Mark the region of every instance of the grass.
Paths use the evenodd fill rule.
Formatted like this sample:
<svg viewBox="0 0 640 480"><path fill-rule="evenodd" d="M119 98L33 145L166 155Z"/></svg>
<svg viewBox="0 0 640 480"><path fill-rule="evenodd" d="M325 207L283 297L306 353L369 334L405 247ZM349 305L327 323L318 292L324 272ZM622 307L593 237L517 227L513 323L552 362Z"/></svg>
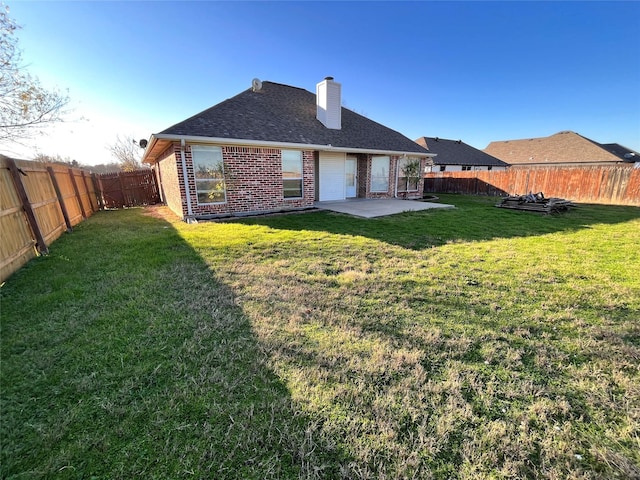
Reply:
<svg viewBox="0 0 640 480"><path fill-rule="evenodd" d="M325 211L190 225L140 209L99 213L51 246L51 254L31 262L2 286L0 472L3 478L563 478L640 478L640 211L635 207L582 206L564 215L548 216L492 208L496 199L443 195L441 200L458 206L455 210L418 212L366 220Z"/></svg>

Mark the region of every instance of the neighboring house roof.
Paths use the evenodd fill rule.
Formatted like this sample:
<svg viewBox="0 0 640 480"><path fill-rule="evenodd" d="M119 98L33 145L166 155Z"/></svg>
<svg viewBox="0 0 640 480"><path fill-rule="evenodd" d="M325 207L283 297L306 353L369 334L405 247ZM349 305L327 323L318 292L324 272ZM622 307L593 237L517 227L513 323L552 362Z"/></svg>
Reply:
<svg viewBox="0 0 640 480"><path fill-rule="evenodd" d="M563 131L547 137L491 142L483 151L513 165L520 164L543 164L585 164L614 163L633 160L624 159L625 154L635 152L615 144L603 145L571 131ZM619 149L621 153L616 153Z"/></svg>
<svg viewBox="0 0 640 480"><path fill-rule="evenodd" d="M640 161L640 153L616 143L611 143L609 144L600 144L600 146L609 152L617 156L622 160L626 162L636 162Z"/></svg>
<svg viewBox="0 0 640 480"><path fill-rule="evenodd" d="M429 152L437 154L433 161L435 165L493 166L504 167L508 167L508 164L497 158L471 146L459 140L442 139L437 137L421 137L415 142L429 150Z"/></svg>
<svg viewBox="0 0 640 480"><path fill-rule="evenodd" d="M339 130L326 128L316 117L316 95L304 89L267 81L263 81L260 89L256 91L250 88L237 95L172 126L152 136L151 142L173 138L198 137L202 139L248 141L251 145L260 142L267 145L290 144L309 146L314 149L339 150L360 150L414 154L428 156L428 151L400 133L345 108L341 108L342 126ZM153 161L154 155L161 153L158 148L149 148L145 154L145 161Z"/></svg>

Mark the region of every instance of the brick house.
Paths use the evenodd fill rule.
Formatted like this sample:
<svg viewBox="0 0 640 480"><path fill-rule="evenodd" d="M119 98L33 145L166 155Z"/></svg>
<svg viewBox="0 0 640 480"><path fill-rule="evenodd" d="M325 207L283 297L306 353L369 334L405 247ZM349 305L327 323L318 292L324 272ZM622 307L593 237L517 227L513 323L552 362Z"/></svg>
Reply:
<svg viewBox="0 0 640 480"><path fill-rule="evenodd" d="M527 167L550 166L577 167L607 165L620 165L632 166L640 157L637 152L617 144L602 144L571 131L562 131L547 137L534 138L491 142L483 151L515 167Z"/></svg>
<svg viewBox="0 0 640 480"><path fill-rule="evenodd" d="M341 106L341 85L328 76L317 85L315 94L300 88L254 79L252 87L157 134L151 135L144 153L143 162L150 164L159 178L163 199L170 209L185 220L276 212L310 208L318 201L341 200L352 198L422 198L423 180L406 173L413 167L423 171L427 160L433 154L401 134Z"/></svg>

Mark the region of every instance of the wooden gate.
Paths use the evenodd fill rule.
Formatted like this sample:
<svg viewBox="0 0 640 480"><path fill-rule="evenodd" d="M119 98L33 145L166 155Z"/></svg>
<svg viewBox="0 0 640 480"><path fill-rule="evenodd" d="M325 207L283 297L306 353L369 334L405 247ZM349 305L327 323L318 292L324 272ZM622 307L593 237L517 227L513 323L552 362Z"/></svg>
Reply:
<svg viewBox="0 0 640 480"><path fill-rule="evenodd" d="M99 197L101 201L103 208L118 208L140 206L154 204L160 202L159 190L154 171L150 170L137 170L130 172L121 172L96 175Z"/></svg>

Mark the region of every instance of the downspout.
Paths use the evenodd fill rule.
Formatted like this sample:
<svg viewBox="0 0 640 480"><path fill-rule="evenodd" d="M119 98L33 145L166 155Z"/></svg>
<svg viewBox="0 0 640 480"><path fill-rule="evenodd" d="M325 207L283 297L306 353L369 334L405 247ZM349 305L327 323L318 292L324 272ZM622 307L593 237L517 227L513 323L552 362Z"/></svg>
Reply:
<svg viewBox="0 0 640 480"><path fill-rule="evenodd" d="M188 223L192 220L193 214L190 195L189 186L189 181L187 168L186 164L185 149L185 140L181 138L181 149L180 151L182 168L187 204L187 218L185 219Z"/></svg>

